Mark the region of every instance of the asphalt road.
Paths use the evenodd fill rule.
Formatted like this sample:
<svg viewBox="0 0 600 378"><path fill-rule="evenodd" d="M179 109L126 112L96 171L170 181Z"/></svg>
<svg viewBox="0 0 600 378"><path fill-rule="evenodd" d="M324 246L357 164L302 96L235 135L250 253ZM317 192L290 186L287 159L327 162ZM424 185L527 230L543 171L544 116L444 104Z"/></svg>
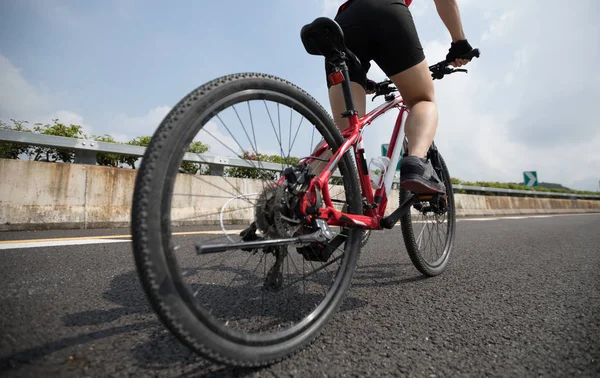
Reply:
<svg viewBox="0 0 600 378"><path fill-rule="evenodd" d="M362 254L352 287L341 309L316 341L305 349L280 363L261 369L233 369L208 362L190 352L165 330L148 305L137 278L130 245L126 237L111 243L0 249L0 375L11 377L157 376L180 377L203 376L277 377L408 376L415 377L472 376L549 377L600 376L600 214L518 219L484 220L461 220L457 225L457 240L448 270L439 277L423 279L412 265L404 248L399 228L374 234ZM18 240L126 234L129 230L0 233L0 246L6 248L6 241Z"/></svg>

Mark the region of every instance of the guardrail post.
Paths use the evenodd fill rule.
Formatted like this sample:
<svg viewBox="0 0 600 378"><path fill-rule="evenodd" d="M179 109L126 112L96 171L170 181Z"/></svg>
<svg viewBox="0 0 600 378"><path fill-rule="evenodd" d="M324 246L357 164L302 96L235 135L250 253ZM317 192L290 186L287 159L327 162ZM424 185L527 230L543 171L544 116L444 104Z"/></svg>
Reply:
<svg viewBox="0 0 600 378"><path fill-rule="evenodd" d="M223 176L224 172L224 167L223 165L219 165L209 164L210 174L212 176Z"/></svg>
<svg viewBox="0 0 600 378"><path fill-rule="evenodd" d="M79 164L96 165L97 163L97 155L96 151L88 150L75 150L74 163Z"/></svg>

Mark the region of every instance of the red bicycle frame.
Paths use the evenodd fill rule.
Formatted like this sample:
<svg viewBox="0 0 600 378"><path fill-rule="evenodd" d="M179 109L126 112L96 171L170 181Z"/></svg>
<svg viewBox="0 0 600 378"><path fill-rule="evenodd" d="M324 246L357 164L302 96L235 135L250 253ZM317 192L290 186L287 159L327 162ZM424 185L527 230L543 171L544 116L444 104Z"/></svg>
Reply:
<svg viewBox="0 0 600 378"><path fill-rule="evenodd" d="M313 179L304 197L301 212L306 213L308 208L316 203L317 192L321 192L325 208L319 208L315 218L327 220L328 225L348 227L357 226L368 229L381 229L381 223L386 209L395 171L394 169L399 161L404 137L404 127L408 111L400 95L396 95L394 99L385 103L374 109L363 117L359 119L355 111L349 117L349 127L341 133L345 140L342 145L333 155L322 172ZM382 186L373 193L370 175L364 155L364 148L362 142L363 129L392 108L399 108L399 112L391 138L387 155L390 160L389 167L386 171ZM329 180L341 157L353 146L362 194L367 204L364 211L364 215L350 214L339 211L334 207L329 191ZM329 146L325 143L313 152L313 156L322 156Z"/></svg>

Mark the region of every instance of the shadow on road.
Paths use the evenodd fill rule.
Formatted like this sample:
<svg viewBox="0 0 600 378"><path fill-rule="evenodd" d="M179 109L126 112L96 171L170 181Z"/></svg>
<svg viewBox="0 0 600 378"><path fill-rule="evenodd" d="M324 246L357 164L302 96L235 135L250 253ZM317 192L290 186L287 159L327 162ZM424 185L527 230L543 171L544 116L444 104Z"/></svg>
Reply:
<svg viewBox="0 0 600 378"><path fill-rule="evenodd" d="M62 316L64 325L73 329L72 336L20 351L0 359L0 371L7 372L32 364L46 356L65 349L94 342L120 335L133 334L142 340L130 352L135 361L135 365L142 369L147 370L154 375L158 372L173 369L181 372L181 377L195 376L210 377L242 377L253 373L261 369L247 369L231 368L216 364L200 357L179 342L158 320L151 309L142 288L135 269L112 278L108 290L103 293L102 297L120 307L110 309L79 312ZM366 305L366 301L350 296L345 299L339 311L355 310ZM130 324L122 324L128 320L120 319L132 315L140 315L153 316L152 320L143 321ZM86 327L86 332L91 328L96 330L84 333L78 332L77 327ZM115 325L116 320L121 324Z"/></svg>
<svg viewBox="0 0 600 378"><path fill-rule="evenodd" d="M103 293L103 298L108 301L120 306L120 307L104 310L97 310L80 312L66 315L61 318L66 326L77 326L96 325L113 322L124 316L139 314L148 314L153 313L142 289L136 271L133 270L128 272L114 277L110 282L109 289Z"/></svg>
<svg viewBox="0 0 600 378"><path fill-rule="evenodd" d="M406 284L434 278L430 278L419 273L416 269L414 270L415 274L414 276L407 277L399 271L399 266L413 266L409 261L408 263L396 264L377 264L358 266L355 272L353 279L352 287L382 287Z"/></svg>

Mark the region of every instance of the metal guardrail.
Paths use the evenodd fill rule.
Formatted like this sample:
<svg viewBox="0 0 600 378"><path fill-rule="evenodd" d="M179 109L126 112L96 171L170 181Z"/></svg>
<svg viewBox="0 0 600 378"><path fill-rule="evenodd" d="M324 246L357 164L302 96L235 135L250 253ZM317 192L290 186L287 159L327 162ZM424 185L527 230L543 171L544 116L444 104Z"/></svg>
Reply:
<svg viewBox="0 0 600 378"><path fill-rule="evenodd" d="M75 163L96 165L96 154L101 153L108 153L122 155L142 157L146 151L145 147L83 139L79 139L0 129L0 141L59 148L66 148L75 150ZM282 170L282 165L274 163L253 161L230 157L224 157L186 153L182 161L205 164L211 166L211 175L222 175L225 167L256 168L258 164L262 169L277 171ZM460 185L453 185L454 190L464 190L474 192L489 192L518 195L554 197L575 199L579 198L600 199L600 195L591 195L555 192L534 191ZM340 176L337 170L333 176ZM398 183L398 179L395 179L394 183Z"/></svg>
<svg viewBox="0 0 600 378"><path fill-rule="evenodd" d="M522 190L510 189L487 187L476 186L458 185L453 185L453 190L463 190L479 192L492 192L508 194L522 194L532 196L551 196L571 198L583 198L600 199L600 195L591 195L570 193L552 192Z"/></svg>
<svg viewBox="0 0 600 378"><path fill-rule="evenodd" d="M99 153L106 153L130 156L143 157L146 149L145 147L91 140L63 137L7 130L0 130L0 141L26 144L58 148L65 148L75 150L75 163L94 165L96 164L96 155ZM281 164L265 162L259 162L236 158L204 155L189 153L185 153L183 161L210 165L216 175L222 174L223 168L227 166L246 168L254 168L259 164L262 169L277 171L281 170Z"/></svg>

